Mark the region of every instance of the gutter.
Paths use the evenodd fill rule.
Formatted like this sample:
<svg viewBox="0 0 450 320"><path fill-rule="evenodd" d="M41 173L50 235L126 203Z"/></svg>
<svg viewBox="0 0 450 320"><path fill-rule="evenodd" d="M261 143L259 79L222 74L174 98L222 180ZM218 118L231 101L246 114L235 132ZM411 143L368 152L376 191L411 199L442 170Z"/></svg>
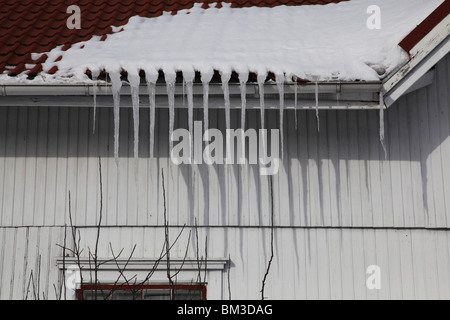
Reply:
<svg viewBox="0 0 450 320"><path fill-rule="evenodd" d="M11 84L0 85L1 98L0 99L0 106L33 106L92 107L95 92L98 107L112 107L112 87L111 83L101 82L96 87L93 83L85 84ZM382 82L322 82L317 84L319 99L319 108L326 109L366 109L379 107L379 94L382 86ZM291 82L284 85L286 108L310 109L316 107L316 83L297 83ZM268 108L279 108L280 97L276 83L265 83L264 88L264 99ZM223 108L224 100L222 85L218 83L211 83L209 89L209 100L211 108ZM259 108L259 102L260 96L258 83L248 83L245 88L248 108ZM241 108L241 89L239 83L229 83L231 108ZM159 108L168 108L167 95L167 89L165 83L158 83L156 87L156 101ZM203 85L195 83L193 88L194 106L198 108L203 108ZM121 91L121 107L131 107L131 88L125 81ZM177 84L175 91L176 107L185 107L185 89L182 84ZM141 107L148 107L148 89L146 85L140 85ZM294 98L297 92L297 99Z"/></svg>

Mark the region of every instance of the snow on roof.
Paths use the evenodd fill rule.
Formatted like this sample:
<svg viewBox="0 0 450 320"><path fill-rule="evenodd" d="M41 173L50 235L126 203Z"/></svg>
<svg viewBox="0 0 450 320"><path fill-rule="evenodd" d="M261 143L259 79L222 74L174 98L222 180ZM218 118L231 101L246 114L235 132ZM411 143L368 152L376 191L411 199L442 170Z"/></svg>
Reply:
<svg viewBox="0 0 450 320"><path fill-rule="evenodd" d="M161 16L166 11L175 16L179 10L192 8L195 3L201 3L205 9L211 5L220 8L223 2L228 3L234 8L253 7L273 7L283 5L291 6L310 5L321 5L349 0L225 0L221 2L214 0L79 0L51 0L0 0L0 73L4 72L11 76L23 74L33 77L42 71L42 63L47 60L47 55L41 55L37 58L31 54L47 52L61 45L63 51L69 49L72 44L88 40L95 36L101 36L103 40L110 34L117 32L119 27L127 23L131 17L139 15L148 18ZM67 10L73 5L80 7L80 29L67 27L67 23L72 14L71 10ZM36 64L32 69L27 68L26 64ZM6 71L6 66L14 66Z"/></svg>
<svg viewBox="0 0 450 320"><path fill-rule="evenodd" d="M99 36L72 46L67 50L61 45L46 53L48 59L42 64L44 72L55 73L55 78L72 76L76 79L84 79L87 69L96 74L102 71L111 72L124 71L135 74L141 70L153 75L161 69L167 77L180 70L186 78L193 78L196 70L207 78L217 71L227 77L234 71L240 74L254 73L264 75L271 72L283 78L298 78L316 81L338 80L343 81L378 81L408 60L408 54L398 46L399 42L444 1L442 0L377 0L354 0L323 6L292 6L233 8L225 2L220 9L212 5L207 10L203 4L195 4L193 8L181 10L175 16L169 13L153 18L134 16L123 26L122 30L103 39ZM366 10L375 3L381 10L381 29L370 30L366 25L370 15Z"/></svg>

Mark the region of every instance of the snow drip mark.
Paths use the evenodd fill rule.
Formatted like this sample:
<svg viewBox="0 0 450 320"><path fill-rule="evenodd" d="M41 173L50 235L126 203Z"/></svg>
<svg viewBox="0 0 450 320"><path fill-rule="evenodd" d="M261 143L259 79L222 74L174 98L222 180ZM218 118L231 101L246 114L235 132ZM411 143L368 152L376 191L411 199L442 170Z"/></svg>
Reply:
<svg viewBox="0 0 450 320"><path fill-rule="evenodd" d="M120 71L113 71L115 72L110 72L110 76L112 84L113 97L114 103L114 156L118 172L119 170L119 141L120 119L120 92L122 85Z"/></svg>

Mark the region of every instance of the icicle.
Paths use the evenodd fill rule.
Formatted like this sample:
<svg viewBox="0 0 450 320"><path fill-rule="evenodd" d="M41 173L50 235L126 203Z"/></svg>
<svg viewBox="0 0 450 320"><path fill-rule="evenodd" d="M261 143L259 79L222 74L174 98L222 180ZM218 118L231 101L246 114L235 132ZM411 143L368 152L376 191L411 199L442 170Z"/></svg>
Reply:
<svg viewBox="0 0 450 320"><path fill-rule="evenodd" d="M193 144L194 130L194 114L193 93L193 81L190 80L186 82L187 88L188 113L188 122L190 137L190 158L193 163L194 148Z"/></svg>
<svg viewBox="0 0 450 320"><path fill-rule="evenodd" d="M246 86L249 76L249 74L245 72L240 72L239 75L240 88L241 98L241 128L244 132L246 127L245 125L246 121L246 119L247 99L246 98ZM244 160L246 155L245 144L245 135L243 135L242 138L242 144L241 142L242 150L242 157Z"/></svg>
<svg viewBox="0 0 450 320"><path fill-rule="evenodd" d="M114 156L117 168L119 169L119 140L120 118L120 92L122 85L120 70L116 72L110 72L110 76L112 84L113 97L114 103Z"/></svg>
<svg viewBox="0 0 450 320"><path fill-rule="evenodd" d="M317 127L318 133L320 130L320 125L319 108L319 86L317 80L315 83L315 95L316 109Z"/></svg>
<svg viewBox="0 0 450 320"><path fill-rule="evenodd" d="M93 134L95 134L96 125L96 121L97 103L97 80L99 75L99 71L97 69L96 71L92 71L92 78L94 83L93 86L93 97L94 101L93 120Z"/></svg>
<svg viewBox="0 0 450 320"><path fill-rule="evenodd" d="M154 151L155 129L155 119L156 103L155 99L156 93L156 84L158 77L158 72L154 69L150 70L145 71L148 90L150 106L150 114L149 118L150 126L150 158L154 158Z"/></svg>
<svg viewBox="0 0 450 320"><path fill-rule="evenodd" d="M294 105L295 111L294 109L295 123L295 128L296 132L298 128L298 119L297 115L298 101L298 85L297 81L298 81L297 77L294 77Z"/></svg>
<svg viewBox="0 0 450 320"><path fill-rule="evenodd" d="M264 74L258 74L257 80L259 89L260 102L261 116L261 129L265 129L265 109L264 90L264 85L266 77L266 75Z"/></svg>
<svg viewBox="0 0 450 320"><path fill-rule="evenodd" d="M139 149L139 127L140 123L139 112L139 97L140 77L138 73L133 73L128 70L128 79L130 83L131 89L132 104L133 110L134 132L134 167L135 181L137 187L138 185L138 171Z"/></svg>
<svg viewBox="0 0 450 320"><path fill-rule="evenodd" d="M230 108L230 97L229 86L229 82L231 78L231 73L226 72L222 72L221 74L222 86L224 94L225 106L226 126L227 130L231 128Z"/></svg>
<svg viewBox="0 0 450 320"><path fill-rule="evenodd" d="M246 112L247 105L246 92L246 84L248 81L249 75L250 74L241 72L239 75L240 86L241 100L241 127L245 132Z"/></svg>
<svg viewBox="0 0 450 320"><path fill-rule="evenodd" d="M385 156L385 160L387 160L388 156L387 153L387 149L385 143L385 132L384 113L384 106L385 108L383 93L384 92L380 91L380 107L379 105L380 111L380 133L379 131L380 140L382 147L384 151Z"/></svg>
<svg viewBox="0 0 450 320"><path fill-rule="evenodd" d="M170 72L165 71L165 77L167 89L168 96L169 110L169 157L173 149L173 145L172 136L174 131L175 113L175 88L176 76L175 72Z"/></svg>
<svg viewBox="0 0 450 320"><path fill-rule="evenodd" d="M284 156L284 114L285 100L284 93L284 83L285 79L284 75L277 75L276 78L277 85L279 93L280 105L280 128L281 150L281 158L285 157Z"/></svg>
<svg viewBox="0 0 450 320"><path fill-rule="evenodd" d="M259 73L257 77L258 86L259 90L260 102L261 124L262 135L261 138L264 143L262 143L263 147L263 154L267 154L267 150L265 150L267 143L265 142L267 142L264 129L265 129L265 107L264 90L264 86L266 78L266 74L263 74Z"/></svg>
<svg viewBox="0 0 450 320"><path fill-rule="evenodd" d="M204 131L206 132L209 128L209 84L211 81L213 76L213 72L209 72L205 70L201 72L201 79L203 86L203 102L204 122Z"/></svg>

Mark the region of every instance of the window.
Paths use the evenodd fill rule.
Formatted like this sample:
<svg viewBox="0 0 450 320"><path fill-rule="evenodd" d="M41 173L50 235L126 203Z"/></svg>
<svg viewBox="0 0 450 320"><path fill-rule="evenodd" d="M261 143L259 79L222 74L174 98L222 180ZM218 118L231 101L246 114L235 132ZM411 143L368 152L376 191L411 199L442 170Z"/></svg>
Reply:
<svg viewBox="0 0 450 320"><path fill-rule="evenodd" d="M77 299L80 300L171 300L173 293L173 300L206 300L206 285L177 284L173 286L169 285L147 285L135 287L128 285L101 285L96 287L95 285L84 285L79 289L77 291Z"/></svg>

